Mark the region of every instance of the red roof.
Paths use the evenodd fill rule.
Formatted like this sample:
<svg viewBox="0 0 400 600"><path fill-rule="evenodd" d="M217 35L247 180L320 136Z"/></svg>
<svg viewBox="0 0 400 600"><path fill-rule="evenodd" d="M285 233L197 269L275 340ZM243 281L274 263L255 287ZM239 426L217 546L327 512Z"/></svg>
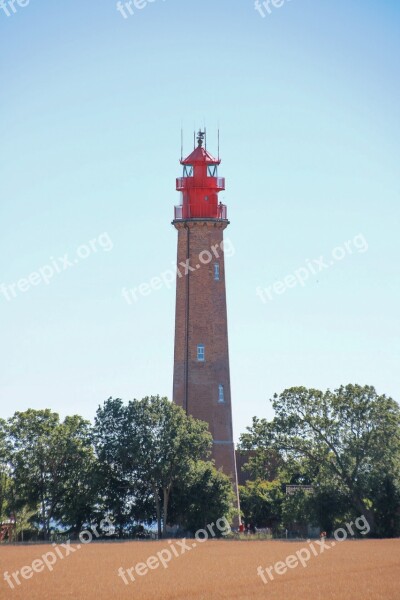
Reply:
<svg viewBox="0 0 400 600"><path fill-rule="evenodd" d="M206 150L201 146L197 146L195 150L185 159L179 162L184 165L192 165L196 163L201 163L220 164L220 160L215 158Z"/></svg>

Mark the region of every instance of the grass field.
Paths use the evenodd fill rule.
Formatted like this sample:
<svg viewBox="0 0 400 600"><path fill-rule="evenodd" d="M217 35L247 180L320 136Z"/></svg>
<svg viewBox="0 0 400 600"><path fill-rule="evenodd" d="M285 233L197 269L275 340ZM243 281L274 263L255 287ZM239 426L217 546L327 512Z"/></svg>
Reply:
<svg viewBox="0 0 400 600"><path fill-rule="evenodd" d="M153 600L215 600L219 599L326 600L400 600L400 540L346 541L324 551L316 556L311 552L306 566L293 566L280 576L271 570L274 579L265 584L257 573L257 566L267 568L297 553L308 546L306 542L248 541L207 541L192 547L193 541L188 542L190 550L174 541L176 558L167 541L160 542L94 543L76 549L67 556L67 548L58 549L63 558L55 558L55 547L43 545L14 547L0 546L0 597L28 600L96 600L126 599ZM118 573L120 566L126 570L140 563L146 563L151 556L155 556L146 574L139 575L132 571L135 581L126 585ZM29 569L23 571L27 579L20 578L21 585L14 584L14 590L4 579L4 572L13 573L25 567L32 567L33 562L37 571ZM42 570L39 561L47 552L54 552L53 557L48 556L48 563L54 562L51 573L45 565ZM165 561L170 553L171 558L164 569L155 555L163 550ZM143 565L137 569L144 572L147 568Z"/></svg>

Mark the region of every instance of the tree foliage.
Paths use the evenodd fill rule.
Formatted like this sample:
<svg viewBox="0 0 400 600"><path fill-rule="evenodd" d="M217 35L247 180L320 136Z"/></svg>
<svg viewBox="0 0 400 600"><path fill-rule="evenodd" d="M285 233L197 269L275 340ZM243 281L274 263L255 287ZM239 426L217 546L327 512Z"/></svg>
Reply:
<svg viewBox="0 0 400 600"><path fill-rule="evenodd" d="M49 410L30 410L23 412L17 412L8 422L8 437L10 444L10 465L17 492L16 501L23 499L30 508L38 507L39 517L44 538L48 539L52 522L63 519L71 522L79 528L88 514L77 504L82 501L88 466L94 459L90 433L90 424L78 416L68 417L61 423L58 414Z"/></svg>
<svg viewBox="0 0 400 600"><path fill-rule="evenodd" d="M94 430L95 445L100 460L105 462L110 468L115 481L124 482L129 490L134 502L145 494L153 500L157 519L159 536L165 535L168 522L168 510L171 491L176 484L191 468L193 462L206 458L210 451L212 440L207 424L186 415L182 408L159 396L153 396L139 400L132 400L125 406L120 399L109 399L97 412Z"/></svg>
<svg viewBox="0 0 400 600"><path fill-rule="evenodd" d="M315 498L320 499L314 509L329 505L328 498L337 500L336 508L329 506L329 520L332 525L337 517L347 506L347 514L364 514L373 532L383 535L395 535L398 525L400 454L400 406L392 399L384 395L378 395L372 386L346 385L332 391L323 391L301 387L288 389L273 398L275 417L272 421L254 418L252 427L241 438L242 448L255 450L262 457L273 451L279 452L284 464L288 483L312 483L315 488ZM391 506L391 510L384 516L383 505ZM323 521L323 511L319 510L319 522Z"/></svg>
<svg viewBox="0 0 400 600"><path fill-rule="evenodd" d="M240 497L241 509L246 523L252 523L258 527L263 527L274 528L281 522L282 504L284 500L284 494L281 481L277 479L270 481L259 479L253 481L248 481L245 486L240 486Z"/></svg>
<svg viewBox="0 0 400 600"><path fill-rule="evenodd" d="M229 477L216 468L212 462L199 461L192 462L189 469L180 477L172 494L171 519L183 529L193 533L200 529L206 529L207 525L214 523L220 518L225 517L229 520L233 517L233 507L234 501L232 483Z"/></svg>

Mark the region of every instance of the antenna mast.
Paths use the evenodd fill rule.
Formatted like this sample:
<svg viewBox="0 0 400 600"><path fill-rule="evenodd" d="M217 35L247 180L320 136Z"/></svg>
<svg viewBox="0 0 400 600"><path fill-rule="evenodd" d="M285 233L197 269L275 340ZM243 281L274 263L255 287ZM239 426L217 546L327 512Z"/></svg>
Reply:
<svg viewBox="0 0 400 600"><path fill-rule="evenodd" d="M183 159L183 129L181 126L181 162Z"/></svg>

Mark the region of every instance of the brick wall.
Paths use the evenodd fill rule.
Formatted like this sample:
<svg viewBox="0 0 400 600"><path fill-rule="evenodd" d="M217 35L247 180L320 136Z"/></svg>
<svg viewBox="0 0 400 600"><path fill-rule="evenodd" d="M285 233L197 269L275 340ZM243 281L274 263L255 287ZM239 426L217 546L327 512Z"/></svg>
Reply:
<svg viewBox="0 0 400 600"><path fill-rule="evenodd" d="M173 400L196 418L206 421L215 442L213 454L217 467L221 467L225 473L231 476L236 490L237 482L235 455L233 440L230 379L224 255L221 246L223 239L223 232L227 225L227 221L209 220L174 221L178 234L177 264L185 263L188 257L190 266L195 270L185 275L185 267L180 267L181 277L177 276L175 343ZM197 347L201 343L205 349L205 361L200 363L197 359ZM219 263L219 282L214 279L214 263ZM219 388L222 384L224 392L224 402L219 402ZM208 264L201 264L210 258L207 252L211 253L212 257ZM214 256L218 251L219 257Z"/></svg>

